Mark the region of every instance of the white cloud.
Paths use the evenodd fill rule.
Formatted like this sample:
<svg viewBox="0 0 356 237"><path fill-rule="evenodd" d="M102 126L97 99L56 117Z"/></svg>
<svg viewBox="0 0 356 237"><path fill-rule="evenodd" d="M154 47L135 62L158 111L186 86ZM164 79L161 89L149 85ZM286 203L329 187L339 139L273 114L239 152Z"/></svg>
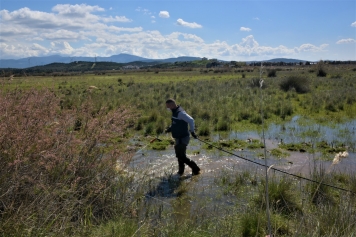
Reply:
<svg viewBox="0 0 356 237"><path fill-rule="evenodd" d="M22 58L27 57L38 56L47 55L50 51L45 47L38 44L27 44L29 45L21 44L11 44L11 45L4 43L0 43L0 54L4 56L5 59L6 57L13 58Z"/></svg>
<svg viewBox="0 0 356 237"><path fill-rule="evenodd" d="M352 27L356 27L356 21L351 24Z"/></svg>
<svg viewBox="0 0 356 237"><path fill-rule="evenodd" d="M111 16L107 18L102 18L102 21L106 23L111 22L132 22L132 20L127 18L124 16L117 16L113 17Z"/></svg>
<svg viewBox="0 0 356 237"><path fill-rule="evenodd" d="M349 39L342 39L336 42L336 44L345 44L356 43L356 40L351 38L347 38Z"/></svg>
<svg viewBox="0 0 356 237"><path fill-rule="evenodd" d="M40 37L34 37L33 40L36 41L44 41L44 39Z"/></svg>
<svg viewBox="0 0 356 237"><path fill-rule="evenodd" d="M164 18L169 18L170 16L168 11L160 11L159 16L159 17Z"/></svg>
<svg viewBox="0 0 356 237"><path fill-rule="evenodd" d="M71 11L62 11L58 4L56 10L67 13L71 12L71 17L67 15L33 11L28 8L23 8L19 10L11 12L4 10L0 10L0 33L3 37L8 36L7 40L13 40L8 37L22 37L25 35L29 37L36 37L41 34L47 34L48 39L50 34L52 34L59 30L65 31L67 33L71 31L81 32L81 34L87 34L95 37L98 32L104 30L115 32L121 32L125 31L130 32L134 32L141 31L143 27L125 28L112 25L107 25L100 22L116 22L131 21L125 17L115 17L103 18L97 15L87 14L81 18L70 18L75 16L74 12L78 8L73 8ZM88 7L89 11L97 8ZM77 36L72 38L78 38Z"/></svg>
<svg viewBox="0 0 356 237"><path fill-rule="evenodd" d="M123 16L101 16L99 13L105 10L96 6L88 6L82 5L57 5L51 13L36 11L26 8L11 12L4 10L0 10L0 52L1 58L16 58L60 54L70 56L109 56L125 52L131 54L149 58L164 58L182 56L192 56L224 59L229 60L251 60L269 57L297 57L306 52L325 52L328 46L326 44L317 46L308 43L295 47L289 48L283 45L272 47L258 42L252 34L242 39L237 43L230 43L223 41L206 42L198 35L179 32L174 32L164 35L158 31L144 31L142 27L120 27L120 23L132 21ZM193 28L202 28L200 24L187 22L178 18L177 25ZM138 9L139 12L150 13L145 9ZM151 14L149 20L154 21L155 17ZM250 29L242 26L239 30L245 30ZM63 6L70 8L65 10Z"/></svg>
<svg viewBox="0 0 356 237"><path fill-rule="evenodd" d="M104 9L98 6L92 6L84 4L79 4L81 5L75 4L77 5L63 4L58 4L52 8L52 11L57 12L62 15L78 17L81 17L86 15L90 13L91 12L98 12L105 11Z"/></svg>
<svg viewBox="0 0 356 237"><path fill-rule="evenodd" d="M186 22L180 18L177 20L178 25L179 25L190 28L202 28L202 26L201 25L194 22L192 23Z"/></svg>
<svg viewBox="0 0 356 237"><path fill-rule="evenodd" d="M296 47L295 50L297 53L302 52L319 52L325 50L328 46L328 44L323 44L319 46L320 47L310 44L303 44L299 47Z"/></svg>
<svg viewBox="0 0 356 237"><path fill-rule="evenodd" d="M74 47L73 49L69 43L64 41L65 42L52 42L51 44L52 48L51 49L51 53L55 54L59 54L70 55L74 52Z"/></svg>
<svg viewBox="0 0 356 237"><path fill-rule="evenodd" d="M254 17L253 20L261 20L257 17Z"/></svg>
<svg viewBox="0 0 356 237"><path fill-rule="evenodd" d="M34 45L33 43L31 47L30 45L30 49L36 51L47 51L47 48L44 47L36 43L34 43Z"/></svg>
<svg viewBox="0 0 356 237"><path fill-rule="evenodd" d="M244 27L240 27L240 31L247 31L248 32L252 30L249 28Z"/></svg>
<svg viewBox="0 0 356 237"><path fill-rule="evenodd" d="M41 34L41 37L46 39L49 40L73 40L88 39L84 35L79 32L70 31L61 29L61 30L54 31L49 33L45 33Z"/></svg>

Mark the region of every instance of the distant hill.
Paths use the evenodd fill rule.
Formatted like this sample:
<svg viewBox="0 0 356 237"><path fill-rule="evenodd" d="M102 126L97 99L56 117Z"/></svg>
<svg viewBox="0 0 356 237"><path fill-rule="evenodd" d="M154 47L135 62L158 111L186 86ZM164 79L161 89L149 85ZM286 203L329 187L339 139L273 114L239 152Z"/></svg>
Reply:
<svg viewBox="0 0 356 237"><path fill-rule="evenodd" d="M288 63L293 63L308 62L305 60L294 59L282 58L277 58L273 59L257 61L251 61L245 62L248 64L255 63L268 62L275 63L279 62Z"/></svg>
<svg viewBox="0 0 356 237"><path fill-rule="evenodd" d="M307 62L304 60L294 59L282 58L274 58L276 59L264 60L267 62L281 62L288 63L292 63Z"/></svg>
<svg viewBox="0 0 356 237"><path fill-rule="evenodd" d="M153 59L145 58L133 55L121 53L123 54L113 55L109 57L65 57L58 55L47 56L41 57L30 57L19 59L0 59L0 68L6 69L7 68L19 69L30 68L46 65L54 63L66 63L66 64L78 62L92 62L90 63L99 62L123 63L121 64L130 63L135 65L151 63L156 64L162 63L189 62L200 60L203 58L197 57L183 56L174 58L160 59ZM304 60L293 59L283 58L275 58L275 59L256 61L246 61L247 64L255 63L268 62L277 62L292 63L307 62ZM222 62L222 60L217 60Z"/></svg>
<svg viewBox="0 0 356 237"><path fill-rule="evenodd" d="M109 57L64 57L59 55L55 55L42 57L31 57L19 59L0 59L0 68L14 68L19 69L28 68L32 67L45 65L53 63L61 63L84 62L108 62L119 63L142 62L151 62L170 63L186 61L190 61L201 60L201 58L197 57L189 57L187 56L174 58L162 59L150 59L128 54L119 54L117 55L113 55Z"/></svg>

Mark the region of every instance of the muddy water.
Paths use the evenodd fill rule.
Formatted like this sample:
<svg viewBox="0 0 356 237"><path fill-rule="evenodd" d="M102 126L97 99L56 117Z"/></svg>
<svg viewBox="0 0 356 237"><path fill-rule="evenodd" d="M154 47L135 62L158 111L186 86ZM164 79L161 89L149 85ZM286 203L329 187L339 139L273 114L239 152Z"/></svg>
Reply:
<svg viewBox="0 0 356 237"><path fill-rule="evenodd" d="M228 151L237 155L235 156L220 150L207 151L202 149L204 143L193 139L187 149L188 156L196 162L202 169L203 173L201 176L205 177L214 177L219 171L226 170L246 170L264 169L265 161L263 158L259 158L257 154L264 154L264 150L260 149L236 151ZM144 150L134 156L128 170L132 172L137 172L138 176L144 170L144 174L153 177L161 177L174 174L177 172L178 165L173 146L169 146L166 150L162 151ZM269 153L270 150L278 147L278 141L266 139L267 157L267 165L269 166L296 174L309 174L310 169L315 165L323 165L327 167L331 165L332 159L335 154L331 154L327 157L319 153L311 154L304 152L288 152L290 155L286 158L279 159L271 156ZM349 156L341 161L338 165L334 165L332 171L352 172L356 170L356 153L349 151ZM185 176L189 175L191 171L189 167L186 167ZM258 138L253 134L249 134L249 137ZM199 151L199 154L193 154L192 151ZM247 160L241 159L240 157L246 158ZM262 165L253 163L254 161Z"/></svg>
<svg viewBox="0 0 356 237"><path fill-rule="evenodd" d="M194 205L198 205L197 199L209 198L214 199L215 205L233 205L237 201L225 196L219 199L216 195L219 189L216 179L225 171L234 171L239 172L248 171L253 174L263 175L266 171L264 164L289 173L308 177L314 167L322 167L329 172L354 173L356 169L355 136L356 121L331 127L315 125L302 124L297 117L290 122L283 125L272 125L265 133L265 138L267 159L260 158L260 154L264 154L264 149L231 151L235 156L216 149L208 151L203 149L204 142L192 139L187 149L188 156L195 161L202 170L202 174L192 177L190 168L186 166L185 175L181 178L175 175L178 165L173 146L169 146L165 151L150 150L144 147L148 143L141 142L141 148L134 156L126 172L134 174L137 181L150 179L151 188L145 195L147 201L168 206L175 215L177 221L184 220L190 213ZM318 153L312 154L300 152L289 152L289 157L279 159L270 155L269 151L278 147L280 142L292 143L309 142L315 143L321 141L342 144L348 148L349 156L336 165L331 165L334 154L326 156ZM262 139L262 134L257 132L236 133L232 132L227 137L213 136L212 140L225 139ZM198 150L200 154L192 154Z"/></svg>

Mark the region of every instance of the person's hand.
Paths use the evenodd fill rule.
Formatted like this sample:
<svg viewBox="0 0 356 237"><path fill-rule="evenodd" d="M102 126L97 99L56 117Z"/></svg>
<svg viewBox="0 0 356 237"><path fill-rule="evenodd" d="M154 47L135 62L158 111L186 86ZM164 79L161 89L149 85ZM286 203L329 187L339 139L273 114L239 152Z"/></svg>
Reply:
<svg viewBox="0 0 356 237"><path fill-rule="evenodd" d="M193 131L192 130L191 134L193 138L197 139L198 138L197 134Z"/></svg>

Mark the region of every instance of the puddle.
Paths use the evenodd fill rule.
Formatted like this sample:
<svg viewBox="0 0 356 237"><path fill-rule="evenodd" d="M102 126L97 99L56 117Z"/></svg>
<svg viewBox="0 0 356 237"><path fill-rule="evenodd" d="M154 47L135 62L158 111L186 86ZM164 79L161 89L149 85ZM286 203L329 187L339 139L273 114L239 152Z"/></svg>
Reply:
<svg viewBox="0 0 356 237"><path fill-rule="evenodd" d="M355 152L356 138L356 119L345 123L328 126L316 124L304 119L299 116L294 116L291 121L281 125L272 124L269 128L266 133L266 139L271 140L278 142L291 143L298 143L302 142L313 143L317 143L323 141L333 145L341 144L348 147L350 151Z"/></svg>

